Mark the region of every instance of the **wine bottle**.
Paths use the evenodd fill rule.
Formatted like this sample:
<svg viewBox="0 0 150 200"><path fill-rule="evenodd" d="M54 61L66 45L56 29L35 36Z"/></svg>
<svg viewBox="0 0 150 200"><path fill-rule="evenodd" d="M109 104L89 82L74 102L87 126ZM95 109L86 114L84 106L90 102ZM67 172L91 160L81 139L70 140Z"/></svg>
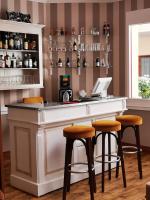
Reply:
<svg viewBox="0 0 150 200"><path fill-rule="evenodd" d="M85 57L83 59L83 66L84 68L87 67L87 63Z"/></svg>
<svg viewBox="0 0 150 200"><path fill-rule="evenodd" d="M0 49L4 48L3 47L3 43L2 36L0 33Z"/></svg>
<svg viewBox="0 0 150 200"><path fill-rule="evenodd" d="M62 67L63 66L61 58L59 58L57 66L60 67Z"/></svg>
<svg viewBox="0 0 150 200"><path fill-rule="evenodd" d="M66 67L70 67L70 63L69 56L66 61Z"/></svg>
<svg viewBox="0 0 150 200"><path fill-rule="evenodd" d="M33 61L31 57L31 54L29 54L28 57L28 62L29 68L32 68L33 66Z"/></svg>
<svg viewBox="0 0 150 200"><path fill-rule="evenodd" d="M24 56L24 67L27 68L29 67L28 57L26 53Z"/></svg>
<svg viewBox="0 0 150 200"><path fill-rule="evenodd" d="M24 40L24 49L27 50L29 49L29 42L27 38L27 35L25 33Z"/></svg>
<svg viewBox="0 0 150 200"><path fill-rule="evenodd" d="M100 61L98 57L96 59L96 67L100 67Z"/></svg>
<svg viewBox="0 0 150 200"><path fill-rule="evenodd" d="M81 67L80 66L80 60L78 56L77 61L77 68Z"/></svg>
<svg viewBox="0 0 150 200"><path fill-rule="evenodd" d="M11 59L11 66L12 68L16 68L17 64L16 63L16 58L13 52Z"/></svg>
<svg viewBox="0 0 150 200"><path fill-rule="evenodd" d="M7 51L5 57L4 55L5 66L6 68L10 68L11 64L10 56L7 54Z"/></svg>
<svg viewBox="0 0 150 200"><path fill-rule="evenodd" d="M5 38L4 43L4 49L8 49L8 34L6 32L4 35Z"/></svg>
<svg viewBox="0 0 150 200"><path fill-rule="evenodd" d="M76 40L74 40L73 47L73 51L77 51L77 45Z"/></svg>
<svg viewBox="0 0 150 200"><path fill-rule="evenodd" d="M4 55L0 55L0 68L4 68L5 66L5 62L3 56Z"/></svg>
<svg viewBox="0 0 150 200"><path fill-rule="evenodd" d="M14 45L16 50L19 50L21 45L20 44L19 34L17 32L14 38Z"/></svg>
<svg viewBox="0 0 150 200"><path fill-rule="evenodd" d="M11 32L9 38L9 44L8 42L9 48L10 49L14 49L14 41L13 34Z"/></svg>

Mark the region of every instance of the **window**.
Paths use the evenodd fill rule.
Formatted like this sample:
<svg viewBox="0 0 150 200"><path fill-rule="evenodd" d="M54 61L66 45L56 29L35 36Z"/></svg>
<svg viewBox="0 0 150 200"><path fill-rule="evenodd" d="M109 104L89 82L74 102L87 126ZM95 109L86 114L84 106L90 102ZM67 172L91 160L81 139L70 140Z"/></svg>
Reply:
<svg viewBox="0 0 150 200"><path fill-rule="evenodd" d="M140 10L127 12L126 17L126 94L129 98L128 104L129 108L134 109L140 109L145 110L149 109L150 103L150 9L142 9L144 10Z"/></svg>

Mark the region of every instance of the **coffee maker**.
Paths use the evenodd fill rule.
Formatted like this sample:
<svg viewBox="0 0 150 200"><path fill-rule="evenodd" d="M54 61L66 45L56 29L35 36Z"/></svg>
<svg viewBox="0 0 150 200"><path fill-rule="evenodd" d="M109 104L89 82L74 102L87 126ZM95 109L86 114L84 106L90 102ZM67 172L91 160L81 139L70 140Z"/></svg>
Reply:
<svg viewBox="0 0 150 200"><path fill-rule="evenodd" d="M69 102L73 100L73 94L72 90L70 86L70 75L61 75L60 78L60 82L59 97L59 101L62 102Z"/></svg>

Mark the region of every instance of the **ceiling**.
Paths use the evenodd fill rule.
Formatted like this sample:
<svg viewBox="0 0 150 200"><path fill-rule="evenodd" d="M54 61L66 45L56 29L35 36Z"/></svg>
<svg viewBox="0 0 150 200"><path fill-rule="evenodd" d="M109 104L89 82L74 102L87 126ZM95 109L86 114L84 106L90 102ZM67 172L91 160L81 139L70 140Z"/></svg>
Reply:
<svg viewBox="0 0 150 200"><path fill-rule="evenodd" d="M28 1L32 1L44 3L86 3L91 2L106 3L113 2L122 1L120 0L30 0Z"/></svg>

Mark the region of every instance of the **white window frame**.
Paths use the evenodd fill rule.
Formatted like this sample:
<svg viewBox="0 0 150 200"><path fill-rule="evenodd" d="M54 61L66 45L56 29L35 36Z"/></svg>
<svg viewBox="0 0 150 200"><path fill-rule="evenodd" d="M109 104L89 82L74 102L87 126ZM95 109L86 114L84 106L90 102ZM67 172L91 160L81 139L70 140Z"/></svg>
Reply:
<svg viewBox="0 0 150 200"><path fill-rule="evenodd" d="M137 95L138 85L135 85L133 89L133 85L132 82L133 80L137 81L137 74L135 70L139 70L137 69L133 69L132 66L134 66L134 63L137 67L138 63L138 45L135 51L135 48L133 53L133 47L132 46L138 44L133 44L132 39L133 35L132 34L134 31L134 37L138 38L138 24L143 24L150 23L150 9L148 8L149 9L144 9L133 11L127 12L126 15L126 45L125 68L125 81L126 89L125 87L126 96L130 98L127 101L127 105L128 109L143 110L150 110L150 100L148 99L146 99L132 98L132 94L135 92ZM134 55L135 56L133 60L131 54L132 52ZM135 25L136 26L131 26L131 25Z"/></svg>

